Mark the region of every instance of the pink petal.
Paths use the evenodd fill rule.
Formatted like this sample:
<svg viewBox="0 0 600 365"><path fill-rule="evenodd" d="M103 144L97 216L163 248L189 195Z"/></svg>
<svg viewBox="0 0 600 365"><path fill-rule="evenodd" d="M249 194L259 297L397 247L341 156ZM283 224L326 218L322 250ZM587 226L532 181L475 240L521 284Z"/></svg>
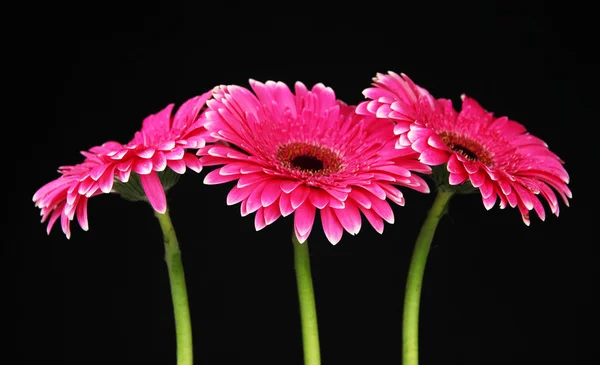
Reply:
<svg viewBox="0 0 600 365"><path fill-rule="evenodd" d="M419 160L425 164L433 166L442 164L447 162L449 157L448 153L444 151L431 147L427 147L420 153Z"/></svg>
<svg viewBox="0 0 600 365"><path fill-rule="evenodd" d="M368 221L375 230L377 232L381 234L384 230L384 226L383 219L376 213L371 209L366 209L361 206L357 206L360 210L365 216Z"/></svg>
<svg viewBox="0 0 600 365"><path fill-rule="evenodd" d="M155 171L162 171L166 168L167 164L167 161L165 157L163 152L159 151L152 157L152 161L154 168Z"/></svg>
<svg viewBox="0 0 600 365"><path fill-rule="evenodd" d="M482 171L480 170L475 173L469 175L469 178L473 186L476 188L480 187L485 181L486 179L486 174Z"/></svg>
<svg viewBox="0 0 600 365"><path fill-rule="evenodd" d="M140 175L141 184L148 199L150 203L154 210L161 214L165 213L167 208L165 192L157 175L155 171L145 175Z"/></svg>
<svg viewBox="0 0 600 365"><path fill-rule="evenodd" d="M269 225L276 221L281 215L278 204L272 204L268 206L263 208L264 219L266 224Z"/></svg>
<svg viewBox="0 0 600 365"><path fill-rule="evenodd" d="M250 185L252 186L246 186L241 188L237 186L234 186L229 192L226 199L226 204L230 206L238 203L247 198L251 193L254 189L254 186Z"/></svg>
<svg viewBox="0 0 600 365"><path fill-rule="evenodd" d="M362 219L360 212L356 204L355 204L350 200L345 201L345 209L333 209L333 210L344 229L350 234L355 235L359 233L361 227Z"/></svg>
<svg viewBox="0 0 600 365"><path fill-rule="evenodd" d="M132 169L133 171L141 175L145 175L150 173L152 170L153 165L151 160L143 159L137 159L133 162Z"/></svg>
<svg viewBox="0 0 600 365"><path fill-rule="evenodd" d="M281 182L281 188L285 193L289 193L293 191L295 188L301 184L301 182L296 180L285 180Z"/></svg>
<svg viewBox="0 0 600 365"><path fill-rule="evenodd" d="M321 209L328 205L330 199L330 195L324 191L320 189L311 189L311 192L309 196L310 201L316 208Z"/></svg>
<svg viewBox="0 0 600 365"><path fill-rule="evenodd" d="M294 209L291 204L291 199L290 194L285 193L280 195L279 204L280 211L282 216L285 217L294 212Z"/></svg>
<svg viewBox="0 0 600 365"><path fill-rule="evenodd" d="M267 182L262 182L255 185L253 190L249 196L246 200L246 208L248 213L254 212L262 207L261 198L262 192Z"/></svg>
<svg viewBox="0 0 600 365"><path fill-rule="evenodd" d="M167 166L173 170L175 172L179 174L184 174L186 170L186 165L184 161L182 160L167 160Z"/></svg>
<svg viewBox="0 0 600 365"><path fill-rule="evenodd" d="M394 223L394 215L392 210L389 204L386 200L374 199L372 199L372 209L382 218L389 223L392 224Z"/></svg>
<svg viewBox="0 0 600 365"><path fill-rule="evenodd" d="M452 185L458 185L464 183L468 178L468 174L464 173L465 174L450 173L449 178L449 184Z"/></svg>
<svg viewBox="0 0 600 365"><path fill-rule="evenodd" d="M279 197L282 193L281 186L281 180L271 180L267 181L261 195L261 203L264 208L274 203Z"/></svg>
<svg viewBox="0 0 600 365"><path fill-rule="evenodd" d="M259 231L267 225L265 221L263 212L263 208L260 208L256 211L254 223L256 232L257 231Z"/></svg>
<svg viewBox="0 0 600 365"><path fill-rule="evenodd" d="M226 183L237 179L237 176L231 176L233 175L226 176L220 175L220 169L216 169L208 173L205 177L203 181L204 184L210 185Z"/></svg>
<svg viewBox="0 0 600 365"><path fill-rule="evenodd" d="M343 228L336 216L332 211L332 208L327 207L319 211L320 213L321 219L324 232L328 240L333 244L337 244L340 240L343 234Z"/></svg>
<svg viewBox="0 0 600 365"><path fill-rule="evenodd" d="M110 168L106 169L102 176L99 177L98 183L100 190L104 193L109 193L111 192L114 181L114 175L115 165L111 164Z"/></svg>
<svg viewBox="0 0 600 365"><path fill-rule="evenodd" d="M494 205L497 199L497 195L495 194L493 194L485 198L482 194L482 199L484 206L486 210L490 210Z"/></svg>
<svg viewBox="0 0 600 365"><path fill-rule="evenodd" d="M188 168L197 173L201 172L202 168L199 158L195 156L196 155L190 153L186 153L183 158L183 161L187 167ZM159 171L161 170L156 170Z"/></svg>
<svg viewBox="0 0 600 365"><path fill-rule="evenodd" d="M294 221L295 231L301 236L306 236L312 229L314 223L314 219L316 214L316 209L313 205L308 202L306 202L297 208L294 214Z"/></svg>
<svg viewBox="0 0 600 365"><path fill-rule="evenodd" d="M291 204L294 209L297 209L300 205L304 203L304 202L311 192L312 189L303 185L299 185L298 187L291 192Z"/></svg>
<svg viewBox="0 0 600 365"><path fill-rule="evenodd" d="M348 196L360 205L367 209L371 209L371 199L364 193L358 189L353 189Z"/></svg>

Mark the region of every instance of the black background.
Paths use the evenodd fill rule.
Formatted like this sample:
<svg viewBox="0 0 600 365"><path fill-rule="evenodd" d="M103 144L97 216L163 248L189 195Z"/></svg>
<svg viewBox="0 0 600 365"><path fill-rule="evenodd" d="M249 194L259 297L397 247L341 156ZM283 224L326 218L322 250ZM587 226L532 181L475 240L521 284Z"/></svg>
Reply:
<svg viewBox="0 0 600 365"><path fill-rule="evenodd" d="M593 174L596 169L595 135L596 59L592 57L597 37L591 11L575 3L471 4L463 2L414 5L373 3L341 4L335 9L299 3L268 5L147 3L32 6L19 13L24 19L11 33L22 37L11 54L21 67L5 72L21 81L11 93L25 103L14 126L19 130L9 141L25 148L7 148L8 158L16 160L16 172L3 174L13 181L3 258L8 283L3 300L15 308L4 313L18 358L4 363L111 364L175 364L174 326L160 229L148 204L128 202L113 194L97 196L89 202L90 231L84 233L75 222L68 241L57 224L49 236L30 197L40 186L58 177L57 167L81 162L81 151L109 140L128 142L139 128L144 117L172 103L178 104L219 84L248 85L248 79L306 83L309 87L320 81L334 89L339 99L357 105L376 72L404 72L435 96L451 98L459 109L461 92L473 96L488 110L521 122L565 161L574 197L569 208L561 204L560 218L549 213L545 223L532 214L531 227L524 226L517 209L484 209L478 194L453 198L450 214L440 222L428 262L422 295L420 352L422 364L592 364L585 359L596 350L590 312L595 286L595 238L590 228L596 213L585 206L597 202ZM292 218L284 218L255 233L252 216L240 218L238 205L226 207L225 196L233 185L203 186L208 167L199 174L188 172L167 197L183 254L194 329L196 364L302 364L302 351L291 241ZM405 277L413 243L433 197L405 189L406 207L394 207L396 222L379 235L365 222L359 236L345 235L339 244L331 246L318 224L309 238L324 364L400 364L402 302Z"/></svg>

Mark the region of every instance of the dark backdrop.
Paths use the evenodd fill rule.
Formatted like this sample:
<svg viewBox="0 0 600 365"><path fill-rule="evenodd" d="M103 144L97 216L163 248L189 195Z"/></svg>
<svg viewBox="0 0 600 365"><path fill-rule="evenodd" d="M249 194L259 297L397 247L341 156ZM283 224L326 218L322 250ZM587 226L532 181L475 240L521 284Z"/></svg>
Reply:
<svg viewBox="0 0 600 365"><path fill-rule="evenodd" d="M535 1L514 5L458 3L412 5L373 3L344 4L335 9L296 3L267 6L161 3L32 6L23 10L22 36L14 55L23 68L15 76L22 80L19 98L25 103L14 126L23 130L4 142L20 144L15 173L3 174L13 180L4 248L7 284L3 302L15 305L5 316L15 349L23 364L175 364L174 327L160 228L148 204L128 202L113 194L94 197L89 204L90 231L84 232L74 222L70 241L65 238L57 225L48 236L30 197L40 186L58 177L56 168L81 162L80 151L109 140L128 142L145 117L171 103L178 104L219 84L248 85L248 79L331 85L339 98L353 105L363 100L362 92L377 72L403 72L438 97L451 98L459 107L461 93L468 93L489 110L520 122L565 160L574 196L569 209L562 204L560 218L549 213L545 223L532 215L531 227L524 226L517 209L485 211L478 194L457 197L439 226L428 261L422 297L420 351L422 364L585 364L595 337L581 325L592 325L587 309L595 292L593 235L587 230L596 213L583 206L597 201L592 182L596 160L593 128L597 117L593 112L597 61L592 55L595 24L584 7ZM227 206L224 199L232 184L206 186L201 183L208 169L186 173L167 197L182 249L192 313L196 364L302 364L302 350L291 242L292 218L284 218L256 233L252 217L239 217L239 205ZM434 197L405 190L406 207L394 207L396 222L379 235L367 223L355 238L345 233L340 243L332 247L317 224L310 238L323 364L400 364L402 299L407 267L416 234Z"/></svg>

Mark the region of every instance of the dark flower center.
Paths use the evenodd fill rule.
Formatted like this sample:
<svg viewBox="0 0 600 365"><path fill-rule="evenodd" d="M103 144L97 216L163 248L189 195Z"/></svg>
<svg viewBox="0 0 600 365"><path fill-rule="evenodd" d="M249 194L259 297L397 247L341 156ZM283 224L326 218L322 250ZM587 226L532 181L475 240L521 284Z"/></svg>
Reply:
<svg viewBox="0 0 600 365"><path fill-rule="evenodd" d="M307 143L288 143L279 147L277 151L277 158L282 166L293 170L312 175L323 175L339 171L342 165L341 160L335 152L328 148L316 145L312 145Z"/></svg>
<svg viewBox="0 0 600 365"><path fill-rule="evenodd" d="M292 168L311 171L316 172L323 170L324 166L322 161L313 156L300 155L293 158L290 164Z"/></svg>
<svg viewBox="0 0 600 365"><path fill-rule="evenodd" d="M468 137L452 132L442 132L440 135L442 139L449 149L470 161L477 161L482 163L487 166L491 166L493 162L491 154L478 142Z"/></svg>

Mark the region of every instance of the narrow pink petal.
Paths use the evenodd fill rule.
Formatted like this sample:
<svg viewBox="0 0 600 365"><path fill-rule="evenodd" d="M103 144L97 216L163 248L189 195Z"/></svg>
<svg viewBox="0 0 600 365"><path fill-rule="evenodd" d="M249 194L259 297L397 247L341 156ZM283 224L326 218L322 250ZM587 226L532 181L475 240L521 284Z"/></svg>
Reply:
<svg viewBox="0 0 600 365"><path fill-rule="evenodd" d="M178 146L173 149L169 151L164 151L164 155L167 160L178 160L182 159L185 153L185 150L180 146Z"/></svg>
<svg viewBox="0 0 600 365"><path fill-rule="evenodd" d="M321 209L328 205L330 198L329 194L324 191L320 189L311 189L311 192L309 196L310 201L316 208Z"/></svg>
<svg viewBox="0 0 600 365"><path fill-rule="evenodd" d="M100 177L98 180L98 185L100 189L103 193L109 193L111 192L114 181L114 174L115 166L114 164L110 164L110 168L106 169L104 173Z"/></svg>
<svg viewBox="0 0 600 365"><path fill-rule="evenodd" d="M523 188L521 185L517 184L513 184L513 186L517 193L520 199L528 210L532 210L533 208L533 202L531 197L533 194L528 190Z"/></svg>
<svg viewBox="0 0 600 365"><path fill-rule="evenodd" d="M488 179L486 179L484 183L479 187L481 193L484 198L486 198L494 194L495 189L494 188L494 183Z"/></svg>
<svg viewBox="0 0 600 365"><path fill-rule="evenodd" d="M189 153L186 153L183 158L182 160L185 164L186 167L197 173L198 173L202 171L202 166L198 157L193 154ZM156 170L159 171L161 170Z"/></svg>
<svg viewBox="0 0 600 365"><path fill-rule="evenodd" d="M156 149L160 151L158 152L167 151L174 149L176 145L175 141L171 140L161 142Z"/></svg>
<svg viewBox="0 0 600 365"><path fill-rule="evenodd" d="M300 205L304 203L304 202L311 192L312 189L303 185L299 185L298 187L291 192L291 197L290 195L291 200L291 204L294 209L297 209Z"/></svg>
<svg viewBox="0 0 600 365"><path fill-rule="evenodd" d="M156 150L153 148L147 148L142 150L141 150L136 153L140 158L146 159L150 159L153 157Z"/></svg>
<svg viewBox="0 0 600 365"><path fill-rule="evenodd" d="M346 200L344 209L333 209L333 211L336 215L339 221L345 230L349 233L353 235L358 234L361 228L362 218L359 210L357 205L351 200Z"/></svg>
<svg viewBox="0 0 600 365"><path fill-rule="evenodd" d="M320 214L324 233L329 241L334 245L338 243L341 239L344 230L341 224L338 220L336 216L332 211L332 208L327 207L321 210L320 209Z"/></svg>
<svg viewBox="0 0 600 365"><path fill-rule="evenodd" d="M127 183L129 180L131 172L131 170L122 171L118 169L116 174L120 181L124 183Z"/></svg>
<svg viewBox="0 0 600 365"><path fill-rule="evenodd" d="M466 173L466 171L464 167L463 166L462 162L458 161L458 160L454 154L453 153L448 160L448 165L446 165L446 169L450 172L456 174L462 175Z"/></svg>
<svg viewBox="0 0 600 365"><path fill-rule="evenodd" d="M482 198L483 204L486 210L489 210L494 206L497 199L497 195L495 194L493 194L485 198L482 194Z"/></svg>
<svg viewBox="0 0 600 365"><path fill-rule="evenodd" d="M539 218L543 221L545 221L546 216L544 207L543 206L538 197L534 195L531 196L535 212L538 214Z"/></svg>
<svg viewBox="0 0 600 365"><path fill-rule="evenodd" d="M85 195L95 183L97 182L90 178L87 178L79 183L78 185L74 185L69 191L73 190L74 187L77 187L77 193L81 195ZM67 203L72 204L72 200ZM71 196L67 197L70 198L74 198Z"/></svg>
<svg viewBox="0 0 600 365"><path fill-rule="evenodd" d="M230 206L238 203L247 198L254 189L254 186L248 186L241 188L234 186L229 192L226 198L226 204Z"/></svg>
<svg viewBox="0 0 600 365"><path fill-rule="evenodd" d="M475 173L469 175L469 178L471 182L474 187L478 188L485 182L486 178L486 174L481 170L480 170Z"/></svg>
<svg viewBox="0 0 600 365"><path fill-rule="evenodd" d="M290 194L285 193L280 195L279 204L280 211L282 216L285 217L289 215L293 212L294 212L294 209L291 204L291 198Z"/></svg>
<svg viewBox="0 0 600 365"><path fill-rule="evenodd" d="M291 192L297 187L301 184L301 181L293 180L285 180L281 182L281 188L285 193L289 193Z"/></svg>
<svg viewBox="0 0 600 365"><path fill-rule="evenodd" d="M165 193L157 174L157 173L152 171L151 173L144 175L140 175L141 184L148 199L152 207L159 213L164 214L167 206Z"/></svg>
<svg viewBox="0 0 600 365"><path fill-rule="evenodd" d="M256 232L257 231L259 231L267 225L265 221L263 212L263 208L259 208L256 212L255 214L255 218L254 223Z"/></svg>
<svg viewBox="0 0 600 365"><path fill-rule="evenodd" d="M68 240L71 236L70 225L70 221L66 215L65 213L61 214L61 226L62 230Z"/></svg>
<svg viewBox="0 0 600 365"><path fill-rule="evenodd" d="M309 202L305 202L295 210L294 217L294 222L295 230L300 236L304 236L311 231L313 226L316 213L316 207Z"/></svg>
<svg viewBox="0 0 600 365"><path fill-rule="evenodd" d="M463 166L465 169L469 174L473 174L478 171L481 166L480 162L474 162L468 161L463 163Z"/></svg>
<svg viewBox="0 0 600 365"><path fill-rule="evenodd" d="M383 200L377 199L372 199L372 209L382 218L389 223L392 224L394 223L394 215L392 210L388 202L384 199Z"/></svg>
<svg viewBox="0 0 600 365"><path fill-rule="evenodd" d="M102 175L108 166L113 164L100 164L92 169L90 172L89 176L94 180L98 180L101 175L102 177Z"/></svg>
<svg viewBox="0 0 600 365"><path fill-rule="evenodd" d="M260 182L254 186L253 190L246 200L246 208L248 213L252 213L262 207L261 198L262 192L267 182Z"/></svg>
<svg viewBox="0 0 600 365"><path fill-rule="evenodd" d="M339 189L324 188L324 190L328 193L333 197L338 200L342 202L346 200L348 196L348 192L339 190Z"/></svg>
<svg viewBox="0 0 600 365"><path fill-rule="evenodd" d="M167 161L165 157L163 152L159 151L152 157L152 161L153 165L155 171L163 171L166 167L167 165Z"/></svg>
<svg viewBox="0 0 600 365"><path fill-rule="evenodd" d="M360 185L361 187L372 194L376 197L380 199L385 199L386 197L386 192L378 185L380 184L373 183L369 184Z"/></svg>
<svg viewBox="0 0 600 365"><path fill-rule="evenodd" d="M337 198L333 196L330 196L329 202L327 205L328 207L336 209L343 209L345 206L345 201L341 201Z"/></svg>
<svg viewBox="0 0 600 365"><path fill-rule="evenodd" d="M62 210L64 206L64 202L63 205L59 205L52 213L48 221L46 232L49 236L50 233L52 228L57 220L62 214Z"/></svg>
<svg viewBox="0 0 600 365"><path fill-rule="evenodd" d="M216 169L208 173L205 177L203 181L204 184L210 185L226 183L232 181L236 180L238 177L234 175L224 176L220 175L220 169Z"/></svg>
<svg viewBox="0 0 600 365"><path fill-rule="evenodd" d="M263 208L264 217L265 221L266 224L269 225L276 221L281 215L279 208L279 204L272 204L268 206Z"/></svg>
<svg viewBox="0 0 600 365"><path fill-rule="evenodd" d="M367 209L371 209L371 201L369 197L359 189L355 188L350 192L349 197L355 201L357 203Z"/></svg>
<svg viewBox="0 0 600 365"><path fill-rule="evenodd" d="M269 176L264 174L265 173L253 173L249 174L242 174L238 179L237 185L240 187L256 184L258 182L269 179L270 178Z"/></svg>
<svg viewBox="0 0 600 365"><path fill-rule="evenodd" d="M271 180L267 181L261 195L261 203L263 207L269 206L275 202L279 197L282 193L281 184L280 180L274 179L276 180Z"/></svg>
<svg viewBox="0 0 600 365"><path fill-rule="evenodd" d="M167 160L167 166L173 170L175 172L179 174L184 174L186 170L186 165L184 161L182 160Z"/></svg>
<svg viewBox="0 0 600 365"><path fill-rule="evenodd" d="M395 135L399 135L406 132L410 131L410 127L411 123L409 122L397 121L394 127L393 131Z"/></svg>
<svg viewBox="0 0 600 365"><path fill-rule="evenodd" d="M312 230L312 226L310 231L305 234L303 235L299 234L299 233L295 227L294 225L294 231L297 238L300 244L303 244L306 240L310 234L310 232Z"/></svg>
<svg viewBox="0 0 600 365"><path fill-rule="evenodd" d="M468 178L468 174L464 173L462 174L456 173L450 173L449 176L449 184L452 185L458 185L464 183Z"/></svg>
<svg viewBox="0 0 600 365"><path fill-rule="evenodd" d="M433 134L431 135L430 135L427 141L428 145L434 148L441 150L448 150L448 148L444 141L442 139L438 134Z"/></svg>
<svg viewBox="0 0 600 365"><path fill-rule="evenodd" d="M361 206L358 206L359 210L364 214L367 220L375 230L377 232L381 234L383 233L384 229L384 223L382 218L376 213L371 209L367 209Z"/></svg>
<svg viewBox="0 0 600 365"><path fill-rule="evenodd" d="M137 173L141 175L145 175L150 173L152 170L153 165L151 160L143 159L137 159L133 162L132 166L132 170Z"/></svg>
<svg viewBox="0 0 600 365"><path fill-rule="evenodd" d="M449 158L449 154L445 151L430 147L426 147L421 153L418 159L425 164L433 166L442 164L447 162Z"/></svg>
<svg viewBox="0 0 600 365"><path fill-rule="evenodd" d="M88 231L89 227L88 220L87 208L88 198L82 197L79 202L77 206L77 219L80 226L84 231Z"/></svg>

